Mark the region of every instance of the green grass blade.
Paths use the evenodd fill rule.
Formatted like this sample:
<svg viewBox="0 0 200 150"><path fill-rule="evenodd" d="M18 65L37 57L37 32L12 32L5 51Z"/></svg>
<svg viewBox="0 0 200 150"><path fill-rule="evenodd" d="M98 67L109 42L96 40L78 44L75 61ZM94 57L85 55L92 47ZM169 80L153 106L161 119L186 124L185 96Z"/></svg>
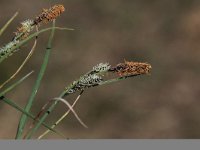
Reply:
<svg viewBox="0 0 200 150"><path fill-rule="evenodd" d="M33 134L38 130L41 125L45 120L47 117L53 110L56 106L58 102L57 100L54 102L53 103L48 109L45 113L36 124L34 128L27 134L27 139L30 139ZM58 97L63 97L65 94L65 92L61 93L62 94Z"/></svg>
<svg viewBox="0 0 200 150"><path fill-rule="evenodd" d="M10 18L6 24L0 29L0 37L6 29L15 18L18 14L18 12L17 12L11 17L13 18Z"/></svg>
<svg viewBox="0 0 200 150"><path fill-rule="evenodd" d="M25 76L10 86L0 93L0 97L2 97L3 96L14 88L21 83L34 72L32 71Z"/></svg>
<svg viewBox="0 0 200 150"><path fill-rule="evenodd" d="M23 109L20 107L15 103L9 99L4 97L0 99L17 110L21 112L26 115L32 119L36 118L34 117L36 116L34 116L28 112L27 112ZM46 128L59 135L62 137L63 137L65 136L61 133L60 133L54 129L53 129L45 123L43 121L42 125ZM35 120L38 121L39 121L39 119Z"/></svg>
<svg viewBox="0 0 200 150"><path fill-rule="evenodd" d="M54 36L55 30L55 28L52 28L52 30L51 34L49 38L48 44L46 50L46 51L43 62L41 66L41 68L38 75L36 82L32 90L31 95L25 108L25 111L29 112L30 109L33 103L35 97L39 88L41 81L44 75L45 71L46 70L49 59L50 53L51 53L51 49L52 41ZM16 137L18 139L22 138L22 133L25 126L27 120L27 116L26 115L22 115L22 116L19 123L17 132ZM55 20L53 23L53 27L55 27Z"/></svg>
<svg viewBox="0 0 200 150"><path fill-rule="evenodd" d="M0 100L4 100L3 101L19 111L23 113L29 117L33 119L35 118L35 117L26 111L10 100L4 97L4 95L10 91L14 88L21 83L33 73L33 71L29 73L25 76L15 83L13 84L2 92L0 94ZM42 125L53 132L63 137L65 136L63 135L57 131L53 129L49 126L47 125L43 122ZM37 121L39 121L38 119Z"/></svg>

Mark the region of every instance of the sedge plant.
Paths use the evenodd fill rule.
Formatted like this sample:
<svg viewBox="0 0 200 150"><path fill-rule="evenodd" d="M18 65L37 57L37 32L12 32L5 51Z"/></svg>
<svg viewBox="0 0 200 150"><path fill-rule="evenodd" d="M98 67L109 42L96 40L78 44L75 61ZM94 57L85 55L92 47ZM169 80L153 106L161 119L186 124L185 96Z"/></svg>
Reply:
<svg viewBox="0 0 200 150"><path fill-rule="evenodd" d="M0 100L11 106L18 111L20 111L22 114L19 120L18 126L15 138L18 139L31 139L41 126L45 126L46 130L36 138L41 139L51 132L57 134L63 138L66 137L59 131L55 130L55 127L63 120L67 117L70 112L72 112L81 125L86 128L88 127L80 118L76 112L74 108L84 91L90 88L93 88L97 86L105 85L113 83L118 82L125 79L134 77L136 76L149 74L152 66L148 63L129 61L125 61L121 63L115 65L111 65L108 63L100 63L96 65L89 71L73 81L73 82L67 85L58 96L52 96L52 99L48 100L37 114L35 115L32 114L31 109L35 100L47 68L52 49L52 43L54 38L54 34L56 30L74 30L70 28L66 28L56 27L55 22L58 17L65 11L65 7L61 4L57 4L47 9L43 9L42 12L33 19L27 19L21 23L20 27L18 27L12 40L0 48L0 64L16 52L21 51L21 47L25 44L34 39L34 43L28 55L24 60L15 73L10 76L7 80L0 84ZM30 95L24 108L21 107L12 100L8 98L7 93L8 93L15 89L18 85L23 83L33 72L32 71L20 79L16 79L18 74L31 57L34 52L37 48L37 37L41 34L51 30L43 58L43 60L40 66L40 70L38 74L34 84ZM49 117L51 113L56 107L60 103L64 103L68 108L64 114L58 118L58 119L54 124L50 125L44 122L48 116ZM0 37L5 32L7 28L17 16L19 12L16 12L12 17L0 30ZM67 96L79 92L79 94L72 105L67 101ZM27 119L29 118L33 120L33 121L28 130L25 130L25 126L27 126ZM40 26L52 22L52 27L46 28L40 30ZM107 74L113 74L115 75L108 79L104 77ZM17 80L13 83L9 82L12 80Z"/></svg>

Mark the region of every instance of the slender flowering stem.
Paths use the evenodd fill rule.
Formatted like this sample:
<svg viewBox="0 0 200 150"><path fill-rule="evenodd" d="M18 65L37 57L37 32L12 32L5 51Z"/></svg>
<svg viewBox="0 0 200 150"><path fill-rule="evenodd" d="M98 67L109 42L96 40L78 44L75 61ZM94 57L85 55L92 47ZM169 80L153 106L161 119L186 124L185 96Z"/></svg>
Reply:
<svg viewBox="0 0 200 150"><path fill-rule="evenodd" d="M109 67L105 67L107 65L100 65L100 66L104 66L106 69L100 69L100 71L93 69L97 67L95 67L90 71L68 86L66 88L60 95L58 98L62 98L77 91L81 91L87 88L103 85L115 82L126 79L127 78L144 74L148 74L151 68L151 65L146 63L130 62L125 61L125 63L121 63L111 68L110 65L107 64ZM40 126L41 124L56 106L58 102L58 100L57 100L49 107L45 114L41 117L40 122L38 122L35 126L29 133L27 136L28 139L30 139L33 133L35 133ZM116 73L120 76L120 77L112 79L105 81L104 82L100 76L107 72Z"/></svg>

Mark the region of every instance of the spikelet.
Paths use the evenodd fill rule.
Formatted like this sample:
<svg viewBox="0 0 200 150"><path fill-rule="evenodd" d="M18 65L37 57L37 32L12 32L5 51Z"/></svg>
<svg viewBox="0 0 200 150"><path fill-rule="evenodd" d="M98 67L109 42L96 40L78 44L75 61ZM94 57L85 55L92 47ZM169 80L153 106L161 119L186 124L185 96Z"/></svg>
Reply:
<svg viewBox="0 0 200 150"><path fill-rule="evenodd" d="M110 66L109 63L101 63L95 66L94 66L92 70L86 74L82 76L77 80L75 81L69 86L65 89L66 94L70 94L74 93L78 91L82 91L88 88L104 84L109 82L113 82L111 78L111 80L106 80L102 78L104 74L104 73L109 72L116 73L121 77L130 77L136 75L147 74L150 72L151 66L150 64L146 63L137 62L129 61L125 61L124 63L120 63L113 67Z"/></svg>
<svg viewBox="0 0 200 150"><path fill-rule="evenodd" d="M79 85L88 87L98 84L101 80L102 82L102 78L99 76L95 74L91 75L86 75L82 77L79 81Z"/></svg>
<svg viewBox="0 0 200 150"><path fill-rule="evenodd" d="M21 27L19 27L17 28L17 32L15 32L15 36L14 39L17 40L22 40L26 38L34 28L34 26L39 24L40 22L47 23L50 21L51 21L57 17L60 16L61 13L64 12L65 9L63 5L55 5L49 9L43 9L43 12L33 20L29 19L26 20L21 23Z"/></svg>
<svg viewBox="0 0 200 150"><path fill-rule="evenodd" d="M110 69L111 65L110 67L109 63L101 63L93 67L92 72L93 73L101 73L106 72Z"/></svg>
<svg viewBox="0 0 200 150"><path fill-rule="evenodd" d="M4 46L0 48L0 59L4 57L6 58L7 57L13 54L13 52L18 51L16 50L12 50L14 46L16 46L19 42L19 40L14 40L10 42Z"/></svg>
<svg viewBox="0 0 200 150"><path fill-rule="evenodd" d="M45 23L49 23L47 22L54 20L56 17L61 16L59 15L65 11L65 9L63 5L55 5L49 9L43 9L42 13L35 18L34 20L34 24L36 25L42 22Z"/></svg>
<svg viewBox="0 0 200 150"><path fill-rule="evenodd" d="M71 94L77 92L75 91L80 91L85 89L88 88L98 85L103 79L99 76L95 74L88 74L90 75L85 75L78 80L77 82L75 81L72 83L71 88L67 90L67 93Z"/></svg>
<svg viewBox="0 0 200 150"><path fill-rule="evenodd" d="M15 32L15 39L22 40L26 38L30 33L33 29L34 28L33 24L34 26L34 21L29 19L26 20L21 23L21 27L19 27L17 28L17 32Z"/></svg>
<svg viewBox="0 0 200 150"><path fill-rule="evenodd" d="M109 71L116 72L118 72L116 73L120 76L127 76L134 75L147 74L149 73L151 68L152 68L150 64L146 63L136 62L130 61L132 62L126 61L123 63L121 63L117 65L116 66L111 68Z"/></svg>

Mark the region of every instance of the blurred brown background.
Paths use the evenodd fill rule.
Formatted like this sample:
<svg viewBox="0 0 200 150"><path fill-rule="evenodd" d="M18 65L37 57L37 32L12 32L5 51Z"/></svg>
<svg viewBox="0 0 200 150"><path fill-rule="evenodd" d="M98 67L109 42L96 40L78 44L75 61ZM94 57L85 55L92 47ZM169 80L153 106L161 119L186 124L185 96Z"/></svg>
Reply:
<svg viewBox="0 0 200 150"><path fill-rule="evenodd" d="M45 102L51 98L58 96L63 89L67 85L89 70L95 65L101 62L108 62L113 65L123 61L124 59L129 60L145 62L149 62L153 68L150 76L141 76L133 78L110 85L90 89L85 92L76 106L75 109L84 122L90 127L85 130L71 114L56 128L70 138L200 138L200 103L199 99L200 95L200 71L199 67L200 59L200 0L152 0L64 0L49 1L31 0L0 0L0 27L17 11L20 13L7 30L1 37L0 42L1 45L5 44L13 37L13 33L21 21L29 18L33 18L40 13L42 8L48 8L53 5L59 3L64 4L67 10L62 16L57 19L57 26L66 27L72 27L76 31L57 31L55 37L53 44L53 49L47 71L33 106L32 112L36 114ZM39 36L38 43L36 51L30 61L16 79L18 79L33 69L36 72L22 84L6 96L12 99L21 106L25 105L29 96L43 58L49 34L50 33L46 33ZM1 101L0 106L0 138L6 139L15 137L18 121L21 113ZM0 66L0 81L2 82L8 78L17 68L28 53L32 43L29 43L11 57L5 61ZM66 111L66 107L60 104L46 121L51 124L56 120ZM52 133L44 138L61 138ZM72 102L77 95L68 96L68 101ZM45 130L42 127L38 134ZM51 25L45 25L40 28L44 28Z"/></svg>

